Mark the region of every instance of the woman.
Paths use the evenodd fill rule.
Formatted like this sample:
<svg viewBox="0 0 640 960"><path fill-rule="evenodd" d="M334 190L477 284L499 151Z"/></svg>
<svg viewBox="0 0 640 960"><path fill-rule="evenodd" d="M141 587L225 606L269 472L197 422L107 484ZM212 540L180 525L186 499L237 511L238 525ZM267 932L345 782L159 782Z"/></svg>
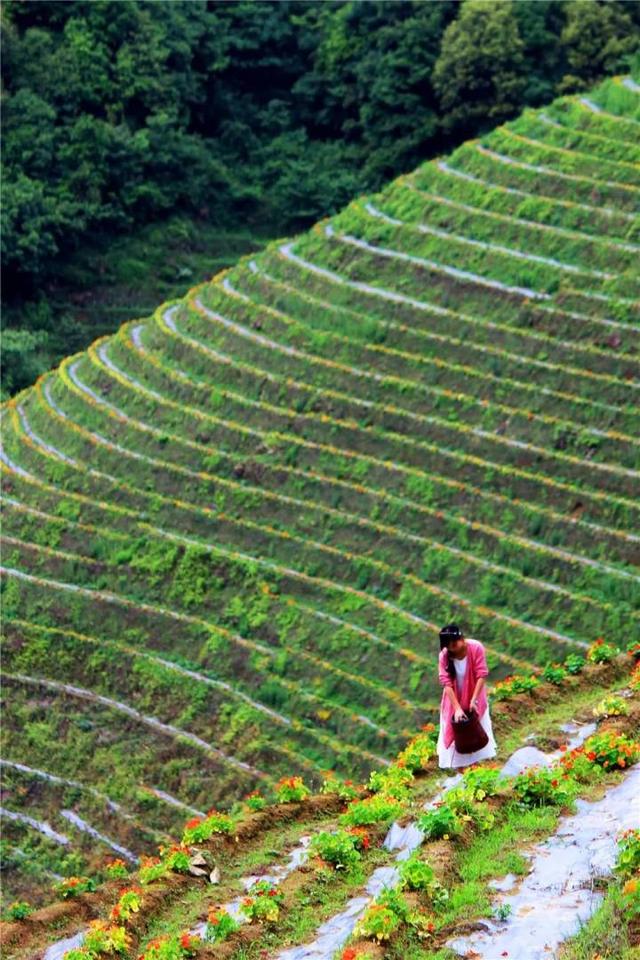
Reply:
<svg viewBox="0 0 640 960"><path fill-rule="evenodd" d="M441 701L439 734L437 746L440 768L457 768L496 756L496 744L493 734L485 685L488 672L484 647L478 640L465 638L457 624L448 624L440 632L439 679L444 688ZM489 738L487 745L481 749L469 754L459 754L455 747L452 721L464 719L467 711L475 710Z"/></svg>

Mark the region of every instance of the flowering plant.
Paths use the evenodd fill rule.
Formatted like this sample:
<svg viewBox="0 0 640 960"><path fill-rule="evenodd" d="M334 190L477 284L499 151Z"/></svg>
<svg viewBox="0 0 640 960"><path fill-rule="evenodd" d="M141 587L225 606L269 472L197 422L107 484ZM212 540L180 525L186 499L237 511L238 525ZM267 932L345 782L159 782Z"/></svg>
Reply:
<svg viewBox="0 0 640 960"><path fill-rule="evenodd" d="M165 935L150 941L144 953L140 955L139 960L183 960L183 958L192 956L196 953L201 942L200 938L190 935L187 931L180 934Z"/></svg>
<svg viewBox="0 0 640 960"><path fill-rule="evenodd" d="M228 936L239 928L238 922L223 908L211 908L208 914L208 918L206 928L206 940L213 942L219 942L225 940Z"/></svg>
<svg viewBox="0 0 640 960"><path fill-rule="evenodd" d="M501 785L502 779L500 768L496 765L468 767L463 771L463 776L467 789L471 791L474 800L480 801L484 800L487 796L494 796Z"/></svg>
<svg viewBox="0 0 640 960"><path fill-rule="evenodd" d="M156 856L141 856L138 875L141 883L145 885L158 879L168 873L169 869L165 862Z"/></svg>
<svg viewBox="0 0 640 960"><path fill-rule="evenodd" d="M640 642L636 641L632 641L627 647L627 653L635 660L640 660Z"/></svg>
<svg viewBox="0 0 640 960"><path fill-rule="evenodd" d="M640 755L640 744L623 735L613 731L609 732L596 733L586 740L584 746L586 756L594 763L598 764L605 769L624 768L635 762Z"/></svg>
<svg viewBox="0 0 640 960"><path fill-rule="evenodd" d="M96 882L92 878L85 876L80 877L72 876L59 881L54 887L55 892L60 895L63 899L68 899L87 892L93 892L96 888Z"/></svg>
<svg viewBox="0 0 640 960"><path fill-rule="evenodd" d="M403 806L402 802L382 794L374 794L373 796L351 803L348 809L338 818L341 824L349 826L365 826L392 820L402 812Z"/></svg>
<svg viewBox="0 0 640 960"><path fill-rule="evenodd" d="M619 652L618 648L611 644L606 643L603 638L597 638L590 646L587 651L587 658L590 662L597 663L603 663L610 662Z"/></svg>
<svg viewBox="0 0 640 960"><path fill-rule="evenodd" d="M110 920L120 923L127 920L131 915L138 912L140 907L142 891L138 886L127 889L120 890L120 898L110 911Z"/></svg>
<svg viewBox="0 0 640 960"><path fill-rule="evenodd" d="M501 681L497 682L492 691L492 696L494 700L502 700L507 699L517 694L530 692L540 684L540 680L537 676L533 675L526 676L522 675L512 675Z"/></svg>
<svg viewBox="0 0 640 960"><path fill-rule="evenodd" d="M411 770L398 764L393 764L383 771L374 771L370 774L369 785L370 789L377 793L399 800L403 800L407 798L408 794L408 786L413 779L413 774Z"/></svg>
<svg viewBox="0 0 640 960"><path fill-rule="evenodd" d="M122 879L126 879L129 872L125 863L122 859L116 858L108 861L105 865L105 872L108 880Z"/></svg>
<svg viewBox="0 0 640 960"><path fill-rule="evenodd" d="M431 810L426 811L417 818L418 827L424 832L426 839L449 839L462 831L462 823L459 817L447 803L443 803Z"/></svg>
<svg viewBox="0 0 640 960"><path fill-rule="evenodd" d="M430 864L420 858L416 850L407 859L401 862L399 870L401 887L426 892L435 906L440 908L448 899L448 890L436 879L434 871Z"/></svg>
<svg viewBox="0 0 640 960"><path fill-rule="evenodd" d="M624 877L640 871L640 829L630 829L623 832L618 842L618 854L615 868L616 872Z"/></svg>
<svg viewBox="0 0 640 960"><path fill-rule="evenodd" d="M240 909L249 921L266 922L276 922L279 916L279 910L284 898L280 890L268 881L256 881L251 887L246 897L242 900Z"/></svg>
<svg viewBox="0 0 640 960"><path fill-rule="evenodd" d="M7 919L12 920L20 920L24 919L32 912L33 908L27 901L14 901L7 907Z"/></svg>
<svg viewBox="0 0 640 960"><path fill-rule="evenodd" d="M610 696L602 699L593 710L593 716L607 718L605 717L615 716L628 715L629 709L626 703L621 697L615 696Z"/></svg>
<svg viewBox="0 0 640 960"><path fill-rule="evenodd" d="M276 795L278 802L299 802L310 795L310 790L304 783L300 776L293 776L291 777L284 777L279 780L275 788Z"/></svg>
<svg viewBox="0 0 640 960"><path fill-rule="evenodd" d="M565 806L573 800L577 791L576 783L565 773L561 773L556 768L540 767L535 767L527 770L515 777L513 783L513 792L520 803L527 807L532 807L550 805Z"/></svg>
<svg viewBox="0 0 640 960"><path fill-rule="evenodd" d="M350 831L338 828L334 833L328 832L319 832L312 841L310 847L310 853L333 865L336 870L347 869L352 866L362 858L358 847L362 845L362 839Z"/></svg>
<svg viewBox="0 0 640 960"><path fill-rule="evenodd" d="M342 780L334 774L332 770L324 771L323 782L319 792L326 794L334 794L345 800L351 800L358 796L358 790L354 783L351 779Z"/></svg>
<svg viewBox="0 0 640 960"><path fill-rule="evenodd" d="M245 800L246 805L253 811L260 811L267 805L267 801L258 790L255 790L246 795Z"/></svg>
<svg viewBox="0 0 640 960"><path fill-rule="evenodd" d="M413 772L426 769L434 753L434 742L432 734L435 730L435 726L432 723L424 726L422 732L412 738L403 750L398 756L398 760L403 762L406 767Z"/></svg>
<svg viewBox="0 0 640 960"><path fill-rule="evenodd" d="M603 774L602 768L594 763L596 754L590 751L587 753L584 746L581 746L565 753L560 759L560 764L565 772L579 783L589 783L602 778Z"/></svg>
<svg viewBox="0 0 640 960"><path fill-rule="evenodd" d="M357 923L353 933L357 937L375 938L379 941L388 940L400 925L401 919L391 908L380 903L373 903L366 911Z"/></svg>
<svg viewBox="0 0 640 960"><path fill-rule="evenodd" d="M95 919L90 922L81 947L73 950L67 951L64 955L65 960L93 960L103 954L116 954L127 955L130 943L130 937L122 926L109 925L105 920Z"/></svg>
<svg viewBox="0 0 640 960"><path fill-rule="evenodd" d="M235 828L235 822L233 818L227 814L213 809L207 813L206 818L195 817L189 820L185 825L182 840L182 844L200 843L209 839L213 834L220 833L230 834Z"/></svg>
<svg viewBox="0 0 640 960"><path fill-rule="evenodd" d="M634 690L640 689L640 662L635 667L632 673L629 683L630 688Z"/></svg>
<svg viewBox="0 0 640 960"><path fill-rule="evenodd" d="M636 877L626 881L622 887L620 904L623 917L629 922L640 918L640 883Z"/></svg>

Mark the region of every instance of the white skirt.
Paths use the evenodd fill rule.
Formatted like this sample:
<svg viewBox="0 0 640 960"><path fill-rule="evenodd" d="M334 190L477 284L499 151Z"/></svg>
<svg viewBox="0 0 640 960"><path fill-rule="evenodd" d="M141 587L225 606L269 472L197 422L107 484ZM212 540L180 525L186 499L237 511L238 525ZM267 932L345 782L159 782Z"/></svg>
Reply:
<svg viewBox="0 0 640 960"><path fill-rule="evenodd" d="M488 734L489 740L485 747L472 753L466 754L460 754L456 750L454 741L448 749L444 744L444 729L441 721L437 745L439 767L448 769L467 766L482 760L489 759L496 756L497 746L493 734L489 706L479 720L482 726Z"/></svg>

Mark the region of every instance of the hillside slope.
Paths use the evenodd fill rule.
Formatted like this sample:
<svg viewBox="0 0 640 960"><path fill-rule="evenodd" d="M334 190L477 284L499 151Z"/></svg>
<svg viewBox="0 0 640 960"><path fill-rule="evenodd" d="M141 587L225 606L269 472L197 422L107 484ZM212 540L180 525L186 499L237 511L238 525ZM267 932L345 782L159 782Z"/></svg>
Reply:
<svg viewBox="0 0 640 960"><path fill-rule="evenodd" d="M295 771L316 789L326 766L356 780L384 767L420 726L436 716L439 693L434 667L439 626L454 618L488 646L493 678L578 651L601 635L634 634L640 614L638 575L640 324L637 256L640 251L640 87L619 77L582 98L563 98L412 172L295 239L282 239L197 288L74 355L3 407L3 730L6 896L49 889L51 876L93 871L109 852L134 862L182 824L185 814L224 806Z"/></svg>

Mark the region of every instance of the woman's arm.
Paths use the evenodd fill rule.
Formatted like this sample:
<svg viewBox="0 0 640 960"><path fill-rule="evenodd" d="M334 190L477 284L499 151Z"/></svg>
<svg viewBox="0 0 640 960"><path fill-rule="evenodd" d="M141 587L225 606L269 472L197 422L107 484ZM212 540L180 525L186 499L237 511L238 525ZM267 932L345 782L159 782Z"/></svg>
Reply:
<svg viewBox="0 0 640 960"><path fill-rule="evenodd" d="M445 691L452 704L454 712L454 720L457 722L466 717L466 715L459 702L454 689L452 685L445 687Z"/></svg>
<svg viewBox="0 0 640 960"><path fill-rule="evenodd" d="M454 713L454 719L458 721L466 716L461 706L457 697L453 681L446 668L447 656L446 651L442 651L439 658L439 680L444 689L446 695L452 704Z"/></svg>
<svg viewBox="0 0 640 960"><path fill-rule="evenodd" d="M472 710L476 709L476 702L479 695L482 689L485 684L485 677L479 677L476 682L474 690L471 698L470 703L469 709Z"/></svg>

